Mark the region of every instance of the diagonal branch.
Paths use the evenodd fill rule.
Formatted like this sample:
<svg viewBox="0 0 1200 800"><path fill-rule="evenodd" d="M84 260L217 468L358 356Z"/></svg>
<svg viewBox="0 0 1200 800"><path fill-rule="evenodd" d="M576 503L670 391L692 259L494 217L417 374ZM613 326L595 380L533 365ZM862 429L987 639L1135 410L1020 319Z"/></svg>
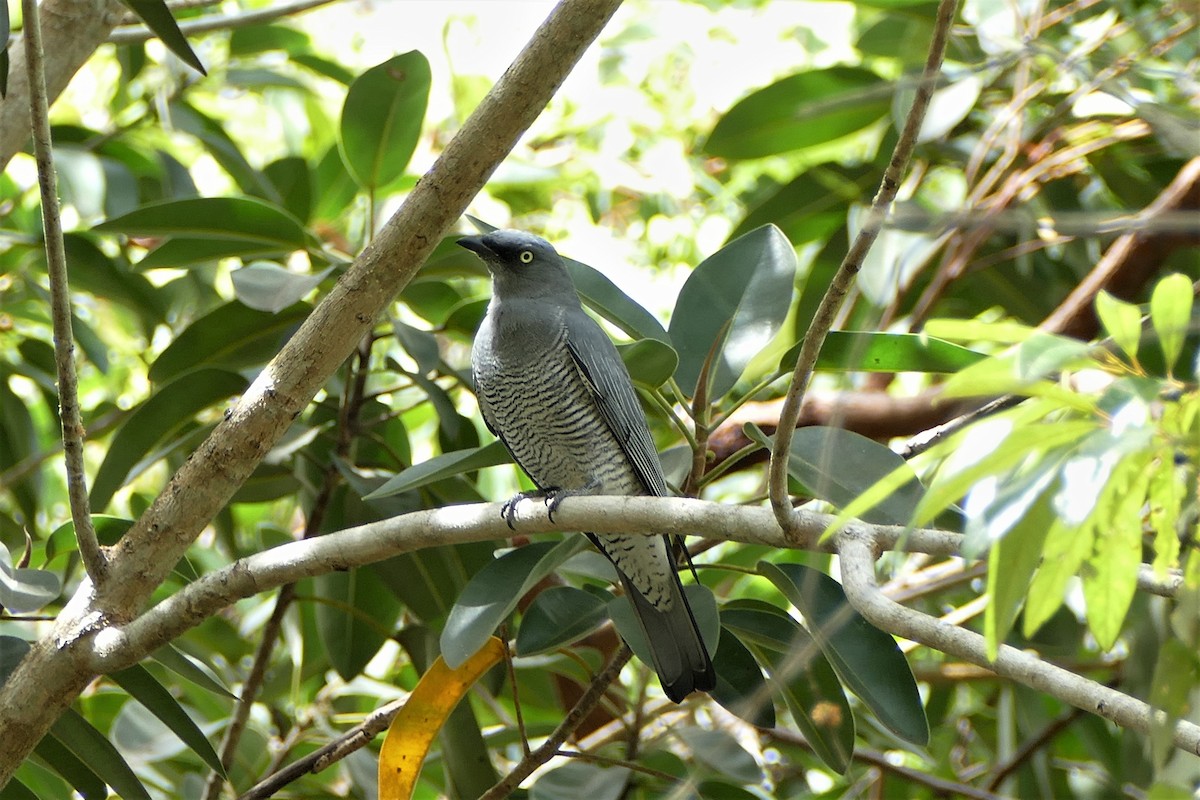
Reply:
<svg viewBox="0 0 1200 800"><path fill-rule="evenodd" d="M956 15L959 0L941 0L937 11L933 35L923 73L916 86L915 96L878 191L860 230L825 292L803 341L781 412L769 469L769 491L772 509L781 528L790 535L796 528L794 513L788 493L787 470L791 442L805 393L811 380L822 345L868 253L881 229L888 209L894 199L908 167L941 67L951 26Z"/></svg>

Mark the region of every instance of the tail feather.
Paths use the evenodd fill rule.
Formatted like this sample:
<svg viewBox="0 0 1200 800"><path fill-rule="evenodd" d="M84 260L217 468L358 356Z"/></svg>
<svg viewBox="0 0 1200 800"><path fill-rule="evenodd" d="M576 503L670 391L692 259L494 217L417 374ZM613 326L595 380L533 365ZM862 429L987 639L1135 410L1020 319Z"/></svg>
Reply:
<svg viewBox="0 0 1200 800"><path fill-rule="evenodd" d="M641 595L626 576L618 570L623 585L649 646L654 667L666 695L677 704L693 691L711 691L716 685L715 671L691 609L686 600L677 574L672 570L674 581L673 601L670 610L664 611L657 608Z"/></svg>

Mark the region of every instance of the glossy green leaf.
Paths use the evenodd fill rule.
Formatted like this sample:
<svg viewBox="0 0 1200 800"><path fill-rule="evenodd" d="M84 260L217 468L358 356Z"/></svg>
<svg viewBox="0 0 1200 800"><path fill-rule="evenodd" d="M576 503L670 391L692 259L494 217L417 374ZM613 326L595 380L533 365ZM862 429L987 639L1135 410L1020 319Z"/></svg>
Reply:
<svg viewBox="0 0 1200 800"><path fill-rule="evenodd" d="M156 384L165 383L190 370L207 367L236 369L263 364L273 356L291 333L308 315L310 308L307 304L297 304L276 314L251 309L238 302L231 302L215 309L196 320L177 336L150 366L148 377Z"/></svg>
<svg viewBox="0 0 1200 800"><path fill-rule="evenodd" d="M207 738L167 688L161 683L143 666L136 665L110 674L110 677L171 731L184 744L199 756L212 769L223 775L225 771L215 750Z"/></svg>
<svg viewBox="0 0 1200 800"><path fill-rule="evenodd" d="M426 375L438 369L441 357L438 341L433 332L417 328L393 318L391 322L394 335L406 353L412 358L421 374Z"/></svg>
<svg viewBox="0 0 1200 800"><path fill-rule="evenodd" d="M358 676L389 638L402 610L401 603L374 571L363 567L319 576L313 580L317 602L316 617L322 645L330 662L342 678L348 681Z"/></svg>
<svg viewBox="0 0 1200 800"><path fill-rule="evenodd" d="M1130 360L1136 362L1141 332L1141 313L1137 306L1118 299L1102 289L1095 298L1096 312L1105 330Z"/></svg>
<svg viewBox="0 0 1200 800"><path fill-rule="evenodd" d="M564 257L564 261L581 298L586 305L632 338L657 340L669 344L671 340L659 321L642 306L622 291L600 271L583 263Z"/></svg>
<svg viewBox="0 0 1200 800"><path fill-rule="evenodd" d="M298 220L283 208L263 200L247 197L210 197L161 201L149 204L116 218L98 224L94 230L137 236L164 236L181 235L188 238L227 241L239 240L251 246L279 248L288 251L304 249L313 245L315 241Z"/></svg>
<svg viewBox="0 0 1200 800"><path fill-rule="evenodd" d="M234 271L231 276L237 299L254 310L277 313L300 301L321 283L332 271L332 266L314 274L303 274L294 272L271 262L258 261Z"/></svg>
<svg viewBox="0 0 1200 800"><path fill-rule="evenodd" d="M691 608L703 641L709 653L715 652L720 634L720 622L715 597L710 589L702 584L691 583L683 586L684 595ZM636 656L647 665L653 665L649 644L629 598L624 596L616 596L607 603L607 611L621 637L626 641Z"/></svg>
<svg viewBox="0 0 1200 800"><path fill-rule="evenodd" d="M497 440L486 445L442 454L403 470L374 491L365 496L365 500L375 500L415 489L449 477L511 462L509 456L501 441Z"/></svg>
<svg viewBox="0 0 1200 800"><path fill-rule="evenodd" d="M782 325L791 304L797 262L791 245L776 226L763 226L731 242L697 266L682 287L672 315L669 333L680 360L675 376L686 392L693 392L706 362L713 358L709 371L710 400L722 396L732 388L748 364L771 340Z"/></svg>
<svg viewBox="0 0 1200 800"><path fill-rule="evenodd" d="M1187 334L1194 301L1191 281L1184 275L1176 273L1168 276L1158 282L1153 292L1150 303L1150 315L1152 324L1164 357L1165 364L1168 370L1173 369L1182 349Z"/></svg>
<svg viewBox="0 0 1200 800"><path fill-rule="evenodd" d="M849 767L854 747L855 724L851 708L836 674L831 665L807 631L781 609L757 600L741 600L727 605L721 612L722 623L739 638L769 674L776 693L783 697L796 724L820 759L835 772L843 775Z"/></svg>
<svg viewBox="0 0 1200 800"><path fill-rule="evenodd" d="M847 508L887 479L887 489L878 493L870 507L861 508L860 518L871 523L890 525L907 525L911 520L925 491L912 468L895 452L866 437L848 430L823 426L806 426L795 431L790 446L788 473L817 497L825 500L840 508ZM747 437L768 449L774 448L774 437L768 436L751 422L742 428Z"/></svg>
<svg viewBox="0 0 1200 800"><path fill-rule="evenodd" d="M229 55L234 56L245 56L270 51L281 50L290 54L301 53L310 50L312 43L308 34L284 25L264 24L245 27L236 27L229 33Z"/></svg>
<svg viewBox="0 0 1200 800"><path fill-rule="evenodd" d="M188 65L203 75L207 74L202 64L191 48L174 19L164 0L122 0L154 33L168 49Z"/></svg>
<svg viewBox="0 0 1200 800"><path fill-rule="evenodd" d="M74 709L67 708L51 727L50 734L90 768L124 800L150 800L150 795L119 752L106 737Z"/></svg>
<svg viewBox="0 0 1200 800"><path fill-rule="evenodd" d="M642 339L635 342L616 347L634 383L650 388L657 388L671 378L678 364L678 355L669 344L655 339Z"/></svg>
<svg viewBox="0 0 1200 800"><path fill-rule="evenodd" d="M38 449L37 431L26 400L16 394L9 385L7 369L0 367L0 474L34 456ZM4 489L10 493L28 522L32 523L37 517L42 472L34 470L19 480L5 482Z"/></svg>
<svg viewBox="0 0 1200 800"><path fill-rule="evenodd" d="M138 313L147 327L164 321L166 306L161 293L142 275L115 261L107 255L88 237L77 233L64 234L64 243L67 260L72 269L70 277L72 290L84 290L99 298L119 303Z"/></svg>
<svg viewBox="0 0 1200 800"><path fill-rule="evenodd" d="M745 645L731 632L723 631L716 650L712 657L717 677L717 685L710 693L712 699L736 716L757 727L772 728L776 725L775 711L770 691L761 668Z"/></svg>
<svg viewBox="0 0 1200 800"><path fill-rule="evenodd" d="M538 542L514 549L500 556L477 572L463 590L448 617L440 638L441 654L450 668L455 668L476 652L506 617L515 609L518 602L534 585L572 555L586 548L587 540L580 536L573 536L558 542Z"/></svg>
<svg viewBox="0 0 1200 800"><path fill-rule="evenodd" d="M821 165L806 170L787 183L778 187L750 210L729 235L728 239L733 240L754 229L767 224L776 224L796 247L828 239L845 225L850 205L856 202L862 202L869 192L878 187L879 176L875 170L865 166L846 168L835 165Z"/></svg>
<svg viewBox="0 0 1200 800"><path fill-rule="evenodd" d="M347 167L360 186L366 189L376 189L403 175L419 138L427 107L431 78L429 63L422 53L414 50L394 57L366 71L353 82L347 92L341 115L341 144Z"/></svg>
<svg viewBox="0 0 1200 800"><path fill-rule="evenodd" d="M757 158L828 143L857 132L883 119L889 112L893 87L872 72L859 68L839 66L795 74L754 92L737 103L719 120L705 144L705 151L710 155L733 158Z"/></svg>
<svg viewBox="0 0 1200 800"><path fill-rule="evenodd" d="M179 431L198 413L243 392L249 382L238 374L216 369L203 368L186 374L162 387L129 415L113 437L92 487L90 499L93 510L102 510L156 445Z"/></svg>
<svg viewBox="0 0 1200 800"><path fill-rule="evenodd" d="M87 800L105 800L110 796L105 783L86 761L77 756L53 735L46 735L34 748L35 755L64 779Z"/></svg>
<svg viewBox="0 0 1200 800"><path fill-rule="evenodd" d="M524 612L516 639L516 654L523 656L544 652L569 645L591 632L607 618L604 601L592 593L569 586L554 586L541 592Z"/></svg>
<svg viewBox="0 0 1200 800"><path fill-rule="evenodd" d="M816 366L818 370L836 371L953 373L986 359L984 354L922 334L903 334L870 332L830 331L823 345ZM793 370L801 347L799 343L787 351L780 361L780 370L786 372Z"/></svg>
<svg viewBox="0 0 1200 800"><path fill-rule="evenodd" d="M55 600L62 593L62 584L57 574L45 570L15 567L11 554L6 546L0 541L0 607L13 614L28 614L39 610Z"/></svg>
<svg viewBox="0 0 1200 800"><path fill-rule="evenodd" d="M284 257L293 249L279 245L250 242L240 238L221 239L217 238L196 238L188 236L175 235L156 246L133 266L140 271L162 268L188 268L206 265L223 258L234 257L245 259L263 257Z"/></svg>
<svg viewBox="0 0 1200 800"><path fill-rule="evenodd" d="M727 731L719 728L705 729L690 725L675 727L674 732L692 752L698 762L739 783L758 784L763 778L762 769L752 755L744 749L735 737Z"/></svg>
<svg viewBox="0 0 1200 800"><path fill-rule="evenodd" d="M237 698L224 684L212 669L195 658L184 653L169 643L153 652L150 657L156 662L188 681L206 690L231 699Z"/></svg>
<svg viewBox="0 0 1200 800"><path fill-rule="evenodd" d="M871 710L885 727L903 739L922 747L929 742L929 727L915 680L907 661L892 636L874 627L850 605L840 584L824 573L800 564L775 564L760 560L758 568L804 616L809 630L841 679Z"/></svg>
<svg viewBox="0 0 1200 800"><path fill-rule="evenodd" d="M277 189L283 207L299 220L306 221L310 219L314 205L313 190L314 177L308 161L298 156L290 156L275 161L264 167L263 173Z"/></svg>

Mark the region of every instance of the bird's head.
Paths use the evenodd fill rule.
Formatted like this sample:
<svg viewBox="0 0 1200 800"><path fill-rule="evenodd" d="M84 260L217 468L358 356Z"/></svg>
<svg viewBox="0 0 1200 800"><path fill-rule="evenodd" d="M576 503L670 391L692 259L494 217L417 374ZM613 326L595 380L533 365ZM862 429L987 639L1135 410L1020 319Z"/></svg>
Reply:
<svg viewBox="0 0 1200 800"><path fill-rule="evenodd" d="M484 234L459 238L456 243L481 257L492 276L494 293L510 297L526 297L549 298L557 296L572 302L578 302L574 286L562 258L548 241L531 234L512 230L497 230Z"/></svg>

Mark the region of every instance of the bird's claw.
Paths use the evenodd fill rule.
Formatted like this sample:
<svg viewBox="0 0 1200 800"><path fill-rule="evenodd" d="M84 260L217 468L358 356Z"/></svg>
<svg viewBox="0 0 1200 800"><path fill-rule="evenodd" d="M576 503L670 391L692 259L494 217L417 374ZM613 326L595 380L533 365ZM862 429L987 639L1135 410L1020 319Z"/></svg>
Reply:
<svg viewBox="0 0 1200 800"><path fill-rule="evenodd" d="M538 491L532 491L530 492L519 492L507 501L501 506L500 515L505 521L510 530L515 531L515 521L517 505L524 500L532 498L542 497L545 493Z"/></svg>

